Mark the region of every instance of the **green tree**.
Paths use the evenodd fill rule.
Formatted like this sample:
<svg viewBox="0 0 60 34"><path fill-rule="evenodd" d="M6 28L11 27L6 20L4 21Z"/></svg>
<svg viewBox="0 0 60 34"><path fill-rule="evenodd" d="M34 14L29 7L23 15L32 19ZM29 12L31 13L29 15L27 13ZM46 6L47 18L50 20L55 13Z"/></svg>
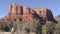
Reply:
<svg viewBox="0 0 60 34"><path fill-rule="evenodd" d="M46 31L47 29L46 34L54 34L55 24L53 22L49 21L46 23Z"/></svg>
<svg viewBox="0 0 60 34"><path fill-rule="evenodd" d="M40 21L39 20L36 24L36 34L42 34L42 25Z"/></svg>
<svg viewBox="0 0 60 34"><path fill-rule="evenodd" d="M0 22L0 31L4 31L4 26L5 28L4 22Z"/></svg>
<svg viewBox="0 0 60 34"><path fill-rule="evenodd" d="M4 29L6 31L10 31L13 25L13 22L10 21L3 24L5 25Z"/></svg>
<svg viewBox="0 0 60 34"><path fill-rule="evenodd" d="M59 21L57 25L56 23L55 29L55 33L57 34L60 34L60 23Z"/></svg>

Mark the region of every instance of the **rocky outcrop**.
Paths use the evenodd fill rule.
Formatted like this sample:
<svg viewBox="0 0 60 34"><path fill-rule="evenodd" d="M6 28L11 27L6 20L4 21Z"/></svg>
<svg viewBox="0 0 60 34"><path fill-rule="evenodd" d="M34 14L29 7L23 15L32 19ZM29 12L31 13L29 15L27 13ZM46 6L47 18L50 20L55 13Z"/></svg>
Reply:
<svg viewBox="0 0 60 34"><path fill-rule="evenodd" d="M51 10L50 10L46 8L36 8L32 9L28 7L24 6L20 6L16 4L14 4L9 7L9 11L7 16L3 18L4 22L11 21L16 21L27 22L31 22L35 21L40 20L45 23L47 21L51 21L56 22L53 17Z"/></svg>
<svg viewBox="0 0 60 34"><path fill-rule="evenodd" d="M59 22L60 22L60 15L56 15L58 16L55 16L55 20Z"/></svg>

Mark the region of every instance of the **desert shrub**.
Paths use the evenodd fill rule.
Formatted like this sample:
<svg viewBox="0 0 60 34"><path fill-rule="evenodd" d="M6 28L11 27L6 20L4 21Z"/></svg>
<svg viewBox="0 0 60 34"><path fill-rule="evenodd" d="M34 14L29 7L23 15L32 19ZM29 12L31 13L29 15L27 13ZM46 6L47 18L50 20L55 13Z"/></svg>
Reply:
<svg viewBox="0 0 60 34"><path fill-rule="evenodd" d="M45 26L46 26L46 34L54 34L55 26L55 24L53 23L54 22L48 21Z"/></svg>
<svg viewBox="0 0 60 34"><path fill-rule="evenodd" d="M30 33L30 29L27 27L25 27L25 31L28 33Z"/></svg>
<svg viewBox="0 0 60 34"><path fill-rule="evenodd" d="M42 25L40 21L39 20L36 24L36 34L42 34Z"/></svg>
<svg viewBox="0 0 60 34"><path fill-rule="evenodd" d="M38 22L27 23L29 24L23 24L22 29L23 30L27 32L27 33L34 32L37 34L41 34L42 32L42 26L40 21L36 21Z"/></svg>
<svg viewBox="0 0 60 34"><path fill-rule="evenodd" d="M47 30L46 26L44 24L42 27L42 34L46 34Z"/></svg>
<svg viewBox="0 0 60 34"><path fill-rule="evenodd" d="M4 25L1 21L0 24L0 31L3 31Z"/></svg>
<svg viewBox="0 0 60 34"><path fill-rule="evenodd" d="M57 25L56 23L55 29L55 33L57 34L60 34L60 23L59 21Z"/></svg>
<svg viewBox="0 0 60 34"><path fill-rule="evenodd" d="M3 28L3 25L0 21L0 29Z"/></svg>
<svg viewBox="0 0 60 34"><path fill-rule="evenodd" d="M8 31L6 32L10 31L13 25L13 22L9 21L11 22L8 22L4 23L4 31Z"/></svg>

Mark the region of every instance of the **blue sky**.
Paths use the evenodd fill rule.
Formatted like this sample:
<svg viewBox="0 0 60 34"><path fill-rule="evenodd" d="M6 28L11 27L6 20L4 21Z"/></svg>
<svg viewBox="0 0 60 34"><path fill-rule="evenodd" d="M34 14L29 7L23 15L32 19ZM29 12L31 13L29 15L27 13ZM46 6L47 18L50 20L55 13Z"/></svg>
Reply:
<svg viewBox="0 0 60 34"><path fill-rule="evenodd" d="M60 13L60 0L0 0L0 18L1 18L7 15L8 13L8 9L10 5L15 3L23 6L27 6L31 8L47 8L51 10L54 16L59 15Z"/></svg>

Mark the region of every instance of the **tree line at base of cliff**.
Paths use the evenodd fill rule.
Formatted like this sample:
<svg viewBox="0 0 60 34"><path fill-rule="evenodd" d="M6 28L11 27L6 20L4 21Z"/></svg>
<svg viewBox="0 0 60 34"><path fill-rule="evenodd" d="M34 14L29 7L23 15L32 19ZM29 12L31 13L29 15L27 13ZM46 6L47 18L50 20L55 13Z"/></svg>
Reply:
<svg viewBox="0 0 60 34"><path fill-rule="evenodd" d="M42 25L40 21L39 21L35 23L36 22L30 23L26 23L14 22L11 21L6 23L0 22L0 33L1 31L4 32L11 32L12 28L14 28L14 30L12 31L20 33L21 32L25 33L29 33L42 34L59 34L60 32L60 22L57 23L59 24L55 24L49 21L44 25Z"/></svg>

